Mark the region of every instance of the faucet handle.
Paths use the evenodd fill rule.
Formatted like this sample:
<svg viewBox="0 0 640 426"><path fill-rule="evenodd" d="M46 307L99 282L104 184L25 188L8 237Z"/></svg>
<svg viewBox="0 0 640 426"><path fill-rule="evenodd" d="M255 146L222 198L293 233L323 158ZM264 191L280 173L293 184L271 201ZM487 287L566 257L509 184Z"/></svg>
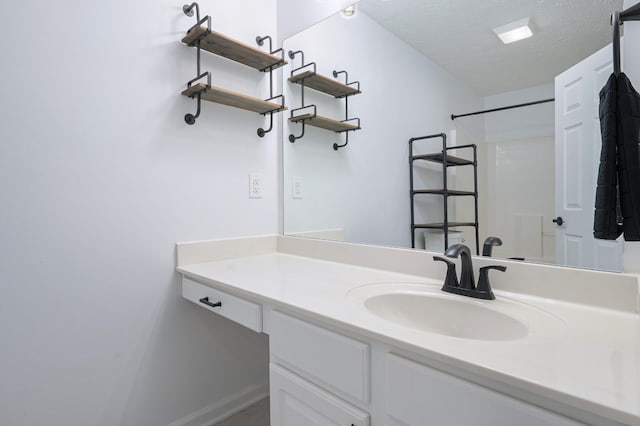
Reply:
<svg viewBox="0 0 640 426"><path fill-rule="evenodd" d="M492 250L493 246L502 246L503 242L502 241L499 237L491 236L485 239L483 246L483 251L482 256L491 257L492 255Z"/></svg>
<svg viewBox="0 0 640 426"><path fill-rule="evenodd" d="M459 285L455 269L456 267L455 263L445 258L438 256L433 256L433 261L439 261L444 262L447 266L447 271L443 285L443 289L446 287L458 287Z"/></svg>
<svg viewBox="0 0 640 426"><path fill-rule="evenodd" d="M494 270L498 270L502 272L505 272L507 268L506 266L500 265L487 265L489 266L482 267L481 266L480 271L494 269Z"/></svg>
<svg viewBox="0 0 640 426"><path fill-rule="evenodd" d="M505 272L507 268L506 266L498 265L491 265L489 266L481 267L479 270L479 274L480 274L477 287L477 291L483 294L482 298L493 300L496 299L492 291L488 275L489 270L493 269L498 271Z"/></svg>

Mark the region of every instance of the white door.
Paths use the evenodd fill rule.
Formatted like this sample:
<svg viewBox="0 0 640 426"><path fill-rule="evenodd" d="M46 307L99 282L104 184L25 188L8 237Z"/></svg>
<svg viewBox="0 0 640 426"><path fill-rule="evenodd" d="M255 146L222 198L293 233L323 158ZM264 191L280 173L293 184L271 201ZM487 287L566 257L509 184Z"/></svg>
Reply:
<svg viewBox="0 0 640 426"><path fill-rule="evenodd" d="M555 82L556 218L561 218L562 225L557 225L556 234L556 263L562 265L613 271L622 271L622 243L618 241L598 240L593 237L593 226L595 202L595 193L601 146L601 139L598 114L599 100L599 92L606 82L612 72L612 49L610 44L556 77Z"/></svg>
<svg viewBox="0 0 640 426"><path fill-rule="evenodd" d="M343 401L292 373L272 363L270 367L270 406L271 424L279 426L369 426L369 415Z"/></svg>

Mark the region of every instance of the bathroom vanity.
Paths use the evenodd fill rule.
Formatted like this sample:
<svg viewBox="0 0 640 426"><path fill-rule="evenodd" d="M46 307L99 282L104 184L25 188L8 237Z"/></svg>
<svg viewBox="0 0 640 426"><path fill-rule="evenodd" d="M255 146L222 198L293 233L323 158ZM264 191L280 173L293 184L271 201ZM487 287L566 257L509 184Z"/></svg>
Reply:
<svg viewBox="0 0 640 426"><path fill-rule="evenodd" d="M492 278L496 300L479 300L439 291L446 269L432 260L433 253L281 236L260 237L177 244L177 270L182 274L183 296L199 306L260 333L269 334L270 366L271 424L281 426L320 425L506 425L640 425L640 322L638 314L638 278L633 276L497 260L474 258L475 268L489 264L507 265L507 271Z"/></svg>

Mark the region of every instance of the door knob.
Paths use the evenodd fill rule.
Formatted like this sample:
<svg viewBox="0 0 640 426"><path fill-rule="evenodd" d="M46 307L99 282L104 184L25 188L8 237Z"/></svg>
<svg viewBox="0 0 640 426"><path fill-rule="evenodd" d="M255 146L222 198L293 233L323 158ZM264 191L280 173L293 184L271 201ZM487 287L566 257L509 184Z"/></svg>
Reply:
<svg viewBox="0 0 640 426"><path fill-rule="evenodd" d="M552 220L555 223L559 226L562 226L564 222L563 218L559 216L557 218Z"/></svg>

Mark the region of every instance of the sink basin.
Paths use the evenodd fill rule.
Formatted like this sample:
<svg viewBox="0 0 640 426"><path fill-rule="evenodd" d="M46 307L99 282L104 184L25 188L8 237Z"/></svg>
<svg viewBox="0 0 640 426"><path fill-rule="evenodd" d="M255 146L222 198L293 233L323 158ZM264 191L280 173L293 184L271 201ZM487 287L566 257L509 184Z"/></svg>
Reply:
<svg viewBox="0 0 640 426"><path fill-rule="evenodd" d="M382 318L406 326L455 337L471 339L488 340L512 340L527 337L528 330L525 324L517 319L495 310L484 306L431 294L414 294L397 292L370 297L365 302L365 306L369 311Z"/></svg>
<svg viewBox="0 0 640 426"><path fill-rule="evenodd" d="M369 313L388 322L411 329L455 338L488 341L510 341L524 339L546 338L557 336L564 327L564 322L556 316L526 303L503 297L492 301L482 300L441 292L439 287L426 284L398 283L381 283L357 287L349 292L348 298L362 306Z"/></svg>

